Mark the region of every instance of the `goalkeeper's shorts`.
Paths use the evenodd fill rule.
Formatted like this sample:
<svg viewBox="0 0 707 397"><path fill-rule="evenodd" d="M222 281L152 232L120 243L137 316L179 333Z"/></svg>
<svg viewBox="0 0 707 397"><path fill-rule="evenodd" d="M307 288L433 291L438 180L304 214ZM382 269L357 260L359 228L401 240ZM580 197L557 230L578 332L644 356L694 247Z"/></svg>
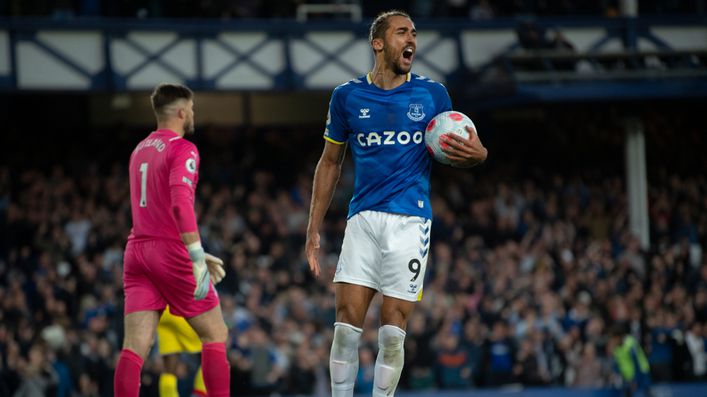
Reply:
<svg viewBox="0 0 707 397"><path fill-rule="evenodd" d="M172 314L188 318L196 316L212 309L219 304L219 298L212 284L206 297L202 300L196 301L193 295L196 285L192 270L192 264L185 246L181 241L165 240L130 240L125 248L124 267L125 314L141 311L162 311L168 304Z"/></svg>

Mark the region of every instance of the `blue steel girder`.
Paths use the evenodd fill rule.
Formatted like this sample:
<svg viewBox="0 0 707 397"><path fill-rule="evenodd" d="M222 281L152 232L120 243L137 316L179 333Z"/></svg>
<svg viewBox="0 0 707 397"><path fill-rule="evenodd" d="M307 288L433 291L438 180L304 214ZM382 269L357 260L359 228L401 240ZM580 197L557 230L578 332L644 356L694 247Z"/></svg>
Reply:
<svg viewBox="0 0 707 397"><path fill-rule="evenodd" d="M171 42L165 45L160 49L154 52L152 52L137 42L131 39L126 36L122 38L123 41L146 58L140 63L139 63L130 70L123 74L123 78L126 79L133 75L154 62L170 72L185 80L189 79L184 73L167 62L163 61L161 57L180 43L182 37L178 34Z"/></svg>
<svg viewBox="0 0 707 397"><path fill-rule="evenodd" d="M444 76L448 79L448 73L446 73L436 65L432 62L427 59L424 52L416 52L415 57L415 61L424 63L428 67L433 70L438 74ZM440 43L444 40L454 36L440 34L436 39L426 44L425 48L431 48ZM459 43L459 39L457 36L456 43L458 49ZM459 62L462 63L462 58L459 58Z"/></svg>
<svg viewBox="0 0 707 397"><path fill-rule="evenodd" d="M223 66L215 75L211 80L212 85L217 80L232 70L239 65L243 63L247 64L259 73L270 78L274 78L275 74L269 72L259 64L251 59L254 55L261 50L262 45L272 40L272 37L266 35L266 37L247 51L243 52L234 47L229 43L219 40L215 40L216 44L221 48L235 57L235 59L228 64ZM203 46L203 42L198 45Z"/></svg>
<svg viewBox="0 0 707 397"><path fill-rule="evenodd" d="M646 39L653 43L657 47L662 50L668 51L672 51L672 49L664 40L657 36L652 33L648 28L639 33L641 37Z"/></svg>
<svg viewBox="0 0 707 397"><path fill-rule="evenodd" d="M43 42L36 37L37 33L36 31L31 33L25 33L18 35L17 42L25 41L30 42L39 47L45 52L52 56L56 60L60 62L74 71L79 73L84 76L92 79L95 75L88 71L83 67L72 60L51 46Z"/></svg>
<svg viewBox="0 0 707 397"><path fill-rule="evenodd" d="M340 54L353 43L366 39L367 24L336 21L316 21L305 25L286 20L276 22L266 21L202 21L77 19L66 22L32 18L0 18L0 31L7 31L9 43L9 70L0 79L0 89L18 90L18 68L22 67L17 56L18 43L29 42L39 51L78 76L90 78L92 90L124 90L127 86L124 82L150 65L155 65L181 78L195 89L215 89L217 80L241 65L248 65L254 72L270 79L275 90L308 89L302 78L322 70L328 65L333 65L354 75L358 73ZM513 32L520 20L502 19L480 22L457 20L416 20L418 31L434 30L440 34L417 52L418 62L443 77L452 90L471 83L466 81L467 72L483 76L507 56L512 57L519 44L502 44L488 52L488 60L474 65L473 70L465 61L466 51L470 49L462 45L462 35L477 31L500 31ZM582 47L589 53L581 54L591 64L594 54L600 55L606 44L616 39L620 40L630 62L635 60L635 48L639 39L653 44L670 62L681 68L704 68L704 61L682 51L672 51L673 38L650 30L656 26L679 28L683 26L704 28L707 24L706 17L684 17L592 19L565 18L537 19L538 26L548 29L601 28L601 36L594 42ZM103 69L95 72L52 43L43 41L37 36L37 32L73 31L100 31L102 45L99 50L104 62ZM165 55L185 39L196 43L184 56L193 58L196 68L193 76L166 59ZM273 72L257 57L258 53L271 39L282 43L283 69ZM306 70L295 72L291 43L296 38L321 57ZM455 68L447 68L431 56L430 50L450 37L455 42L459 63ZM243 49L234 44L217 38L223 32L264 32L266 36L251 48ZM175 38L155 50L128 36L128 32L156 32L174 32ZM209 59L204 58L206 40L236 59L227 59L214 75L204 76ZM117 72L111 48L119 40L136 53L133 65L125 72ZM351 32L352 38L330 50L319 42L307 37L308 32ZM507 70L511 81L516 80L510 63ZM707 48L701 39L697 48Z"/></svg>
<svg viewBox="0 0 707 397"><path fill-rule="evenodd" d="M338 65L344 69L350 72L353 77L359 73L347 63L341 60L336 54L345 49L352 44L361 39L358 35L354 35L353 38L337 47L332 51L327 50L316 43L303 37L302 38L304 42L317 52L324 56L320 61L311 66L310 69L302 73L304 75L316 72L332 62Z"/></svg>

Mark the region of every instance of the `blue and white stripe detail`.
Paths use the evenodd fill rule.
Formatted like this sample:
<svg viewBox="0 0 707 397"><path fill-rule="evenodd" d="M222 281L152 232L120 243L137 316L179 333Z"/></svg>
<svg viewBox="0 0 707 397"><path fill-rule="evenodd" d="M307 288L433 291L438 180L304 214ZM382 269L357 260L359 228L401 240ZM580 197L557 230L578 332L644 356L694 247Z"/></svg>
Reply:
<svg viewBox="0 0 707 397"><path fill-rule="evenodd" d="M421 233L420 238L420 244L419 248L420 258L423 259L426 257L429 251L431 224L430 220L426 220L425 223L419 226L419 229Z"/></svg>

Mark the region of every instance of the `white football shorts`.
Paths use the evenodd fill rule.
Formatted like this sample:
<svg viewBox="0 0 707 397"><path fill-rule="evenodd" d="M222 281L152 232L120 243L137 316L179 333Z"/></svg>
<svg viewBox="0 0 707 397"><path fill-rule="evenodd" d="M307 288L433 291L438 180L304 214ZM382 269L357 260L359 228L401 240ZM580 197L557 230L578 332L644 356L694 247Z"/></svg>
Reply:
<svg viewBox="0 0 707 397"><path fill-rule="evenodd" d="M380 291L383 295L409 301L421 301L426 267L430 244L431 220L421 217L373 211L362 211L348 219L342 248L333 282L341 282L365 286Z"/></svg>

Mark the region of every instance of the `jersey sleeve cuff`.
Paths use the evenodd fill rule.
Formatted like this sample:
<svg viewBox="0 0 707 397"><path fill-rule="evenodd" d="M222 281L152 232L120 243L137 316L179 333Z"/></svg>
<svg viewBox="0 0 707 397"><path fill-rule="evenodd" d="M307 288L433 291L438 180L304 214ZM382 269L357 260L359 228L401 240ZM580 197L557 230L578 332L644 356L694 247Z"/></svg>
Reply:
<svg viewBox="0 0 707 397"><path fill-rule="evenodd" d="M343 142L337 141L329 137L325 136L322 137L327 141L331 142L331 143L339 145L342 145L346 142Z"/></svg>

